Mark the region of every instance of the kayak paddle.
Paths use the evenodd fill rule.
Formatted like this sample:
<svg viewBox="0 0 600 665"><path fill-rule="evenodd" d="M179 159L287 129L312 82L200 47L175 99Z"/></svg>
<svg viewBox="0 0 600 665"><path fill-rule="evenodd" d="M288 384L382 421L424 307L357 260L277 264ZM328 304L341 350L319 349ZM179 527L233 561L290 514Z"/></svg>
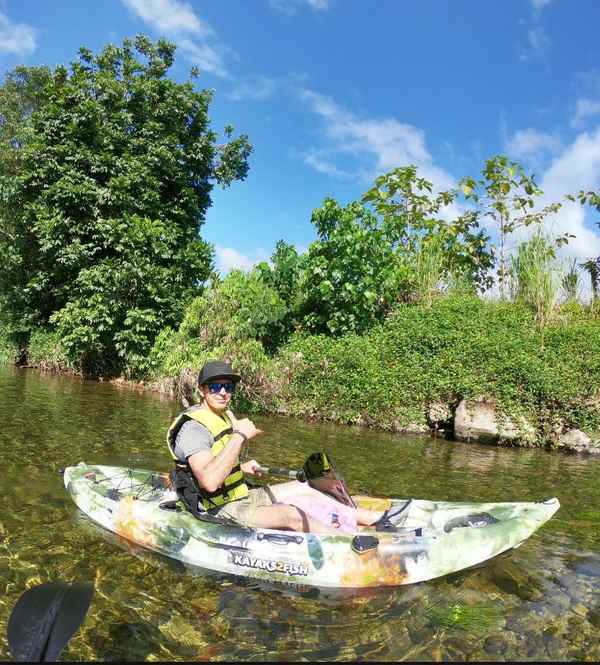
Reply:
<svg viewBox="0 0 600 665"><path fill-rule="evenodd" d="M301 482L305 481L304 471L302 469L298 470L282 467L268 467L260 466L256 468L260 473L265 474L276 476L281 476L290 478L298 480Z"/></svg>
<svg viewBox="0 0 600 665"><path fill-rule="evenodd" d="M7 632L8 641L13 655L17 661L42 662L52 662L57 660L62 650L83 622L87 613L94 591L94 586L89 583L68 584L61 582L51 582L32 587L21 595L14 607L9 618Z"/></svg>
<svg viewBox="0 0 600 665"><path fill-rule="evenodd" d="M330 496L348 506L356 508L356 504L350 495L343 477L337 471L330 456L322 452L317 452L308 456L301 470L296 470L279 467L258 467L259 472L287 477L303 482L307 482L312 488Z"/></svg>

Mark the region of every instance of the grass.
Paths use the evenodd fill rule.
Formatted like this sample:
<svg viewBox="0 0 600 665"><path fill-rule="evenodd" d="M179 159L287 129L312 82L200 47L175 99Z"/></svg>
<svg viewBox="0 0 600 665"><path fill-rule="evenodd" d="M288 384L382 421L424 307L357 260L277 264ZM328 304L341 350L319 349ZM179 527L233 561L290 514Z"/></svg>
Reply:
<svg viewBox="0 0 600 665"><path fill-rule="evenodd" d="M441 606L437 604L431 606L424 611L430 625L436 628L441 628L447 630L463 630L472 633L486 632L496 624L501 617L501 611L499 608L480 604L469 605L459 602L449 606Z"/></svg>

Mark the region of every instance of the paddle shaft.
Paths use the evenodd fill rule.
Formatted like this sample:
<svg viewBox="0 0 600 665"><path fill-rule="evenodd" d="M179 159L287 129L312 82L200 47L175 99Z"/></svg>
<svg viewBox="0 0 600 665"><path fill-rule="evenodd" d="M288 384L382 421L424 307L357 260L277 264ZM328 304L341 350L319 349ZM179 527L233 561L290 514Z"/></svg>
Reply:
<svg viewBox="0 0 600 665"><path fill-rule="evenodd" d="M268 467L260 466L256 469L261 473L270 475L287 477L293 479L302 481L304 475L302 470L298 470L282 467Z"/></svg>

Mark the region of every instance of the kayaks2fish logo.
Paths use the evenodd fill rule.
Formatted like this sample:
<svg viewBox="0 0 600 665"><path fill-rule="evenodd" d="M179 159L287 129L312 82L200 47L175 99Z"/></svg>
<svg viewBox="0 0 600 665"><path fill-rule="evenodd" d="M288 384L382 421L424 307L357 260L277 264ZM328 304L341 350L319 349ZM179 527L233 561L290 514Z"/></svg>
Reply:
<svg viewBox="0 0 600 665"><path fill-rule="evenodd" d="M230 561L235 565L240 566L273 572L283 573L292 576L308 576L308 567L303 564L278 560L265 559L251 556L245 553L235 552L230 552Z"/></svg>

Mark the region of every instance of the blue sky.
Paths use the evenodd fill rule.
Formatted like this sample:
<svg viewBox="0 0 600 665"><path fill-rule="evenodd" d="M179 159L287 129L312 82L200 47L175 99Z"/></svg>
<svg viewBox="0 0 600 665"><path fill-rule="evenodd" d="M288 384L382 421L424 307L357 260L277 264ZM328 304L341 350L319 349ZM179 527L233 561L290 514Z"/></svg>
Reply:
<svg viewBox="0 0 600 665"><path fill-rule="evenodd" d="M172 76L184 81L192 64L203 71L197 85L215 90L211 116L216 131L230 123L249 136L254 146L249 177L224 191L217 190L201 234L215 245L219 268L246 267L269 256L279 238L305 249L315 237L309 214L329 195L344 203L360 198L375 176L397 166L413 164L439 188L452 188L463 175L477 176L486 158L503 151L537 174L547 202L559 200L567 192L600 187L600 0L508 0L504 2L429 0L167 0L0 0L0 66L4 72L19 64L60 64L74 59L80 44L96 49L142 32L154 38L165 35L180 47ZM599 216L567 205L553 221L554 230L577 235L567 251L581 259L600 255L600 232L594 223Z"/></svg>

